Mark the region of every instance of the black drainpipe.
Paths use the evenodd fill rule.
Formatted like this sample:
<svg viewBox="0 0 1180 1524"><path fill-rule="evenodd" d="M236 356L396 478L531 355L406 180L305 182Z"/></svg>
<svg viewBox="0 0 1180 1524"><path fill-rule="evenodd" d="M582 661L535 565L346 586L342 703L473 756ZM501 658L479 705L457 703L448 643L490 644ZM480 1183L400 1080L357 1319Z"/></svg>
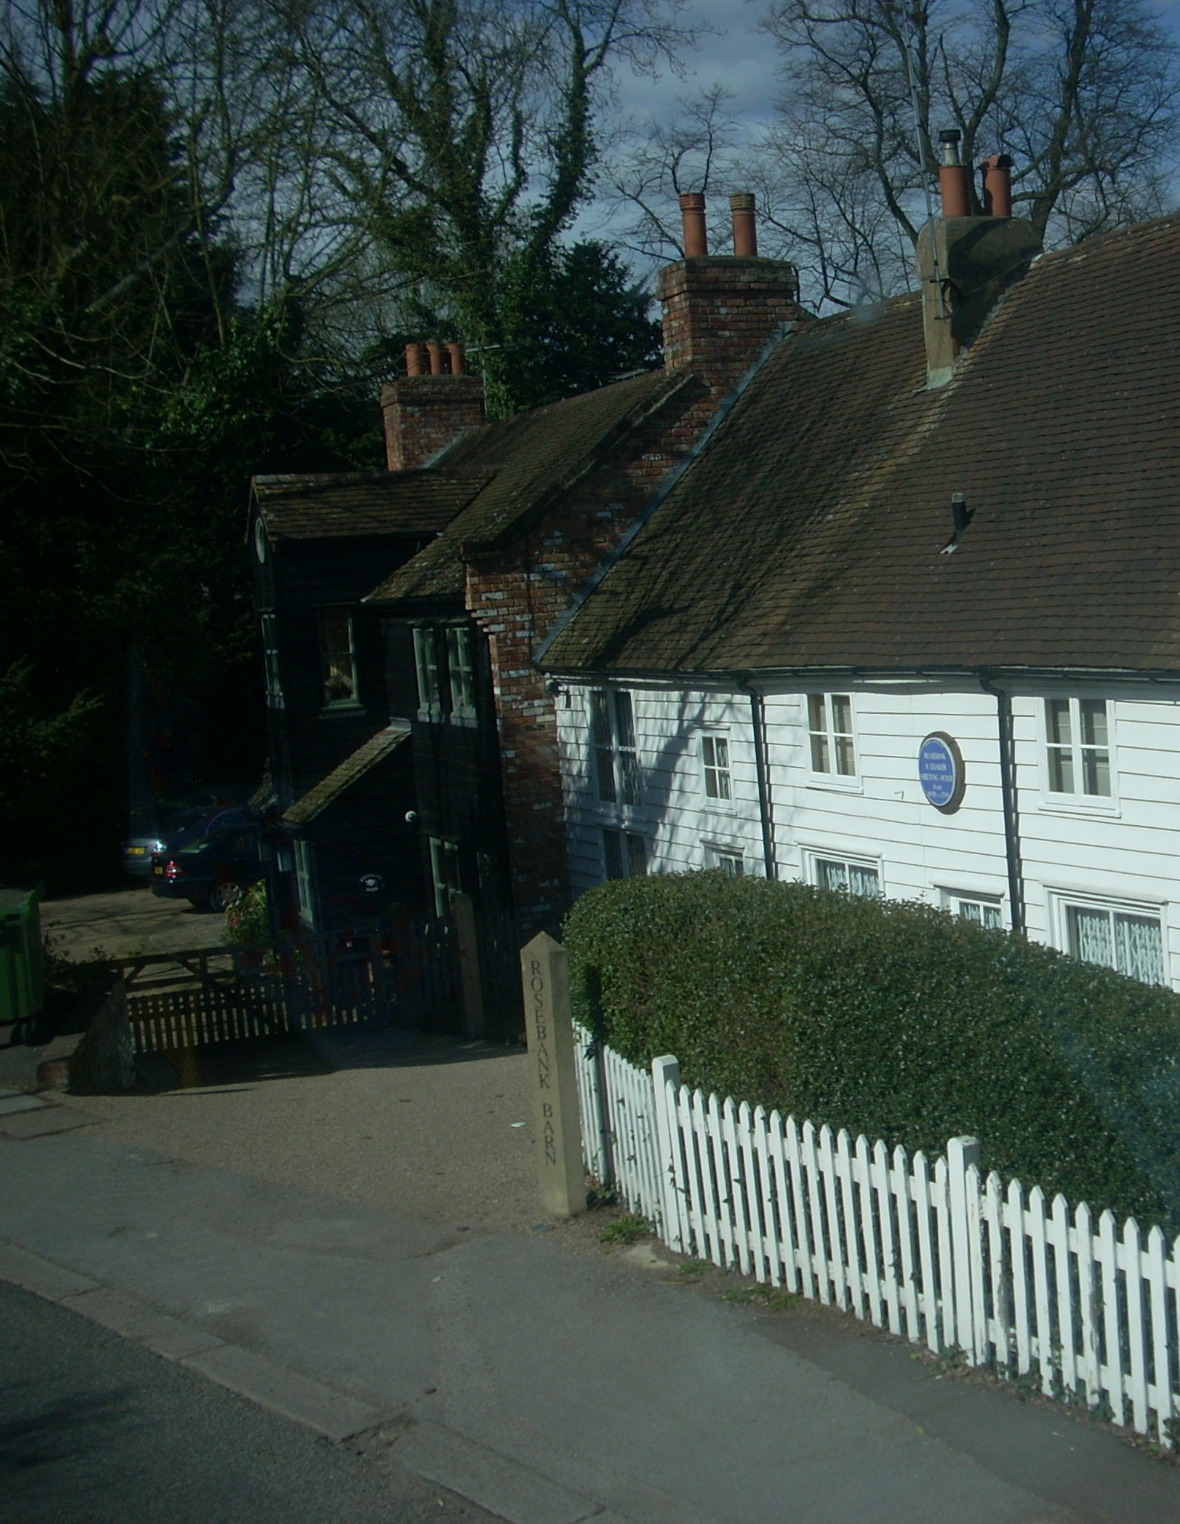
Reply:
<svg viewBox="0 0 1180 1524"><path fill-rule="evenodd" d="M981 674L979 678L982 689L996 698L999 754L1008 882L1012 927L1015 932L1025 935L1025 912L1019 834L1019 806L1016 776L1011 696L993 685L990 679Z"/></svg>
<svg viewBox="0 0 1180 1524"><path fill-rule="evenodd" d="M741 678L735 678L738 687L748 693L750 700L760 818L763 845L765 877L770 881L777 877L774 850L768 767L766 749L764 705L763 697Z"/></svg>

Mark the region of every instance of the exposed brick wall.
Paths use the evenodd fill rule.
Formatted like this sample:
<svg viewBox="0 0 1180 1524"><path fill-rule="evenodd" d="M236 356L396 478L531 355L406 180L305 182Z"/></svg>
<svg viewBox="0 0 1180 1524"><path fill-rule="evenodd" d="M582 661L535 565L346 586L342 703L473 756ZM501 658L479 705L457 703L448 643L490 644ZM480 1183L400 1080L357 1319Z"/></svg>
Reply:
<svg viewBox="0 0 1180 1524"><path fill-rule="evenodd" d="M501 553L467 566L467 606L488 638L497 712L510 867L515 901L526 934L555 927L570 902L554 697L533 662L543 641L664 480L692 446L717 405L713 395L703 384L686 389L627 444L626 448Z"/></svg>
<svg viewBox="0 0 1180 1524"><path fill-rule="evenodd" d="M803 316L797 300L797 271L789 263L753 257L706 257L686 259L663 269L657 292L664 308L663 329L665 364L670 368L691 368L706 376L712 385L727 389L735 383L782 324Z"/></svg>
<svg viewBox="0 0 1180 1524"><path fill-rule="evenodd" d="M670 368L689 369L700 379L666 405L614 457L501 552L468 564L466 605L488 637L497 711L511 877L524 934L555 927L570 902L554 698L533 663L542 643L666 478L691 450L719 403L782 325L800 318L793 266L748 256L686 259L662 272L666 361Z"/></svg>
<svg viewBox="0 0 1180 1524"><path fill-rule="evenodd" d="M385 430L387 467L394 471L415 469L423 465L464 431L484 422L484 397L482 380L475 375L434 375L407 376L382 387L380 398Z"/></svg>

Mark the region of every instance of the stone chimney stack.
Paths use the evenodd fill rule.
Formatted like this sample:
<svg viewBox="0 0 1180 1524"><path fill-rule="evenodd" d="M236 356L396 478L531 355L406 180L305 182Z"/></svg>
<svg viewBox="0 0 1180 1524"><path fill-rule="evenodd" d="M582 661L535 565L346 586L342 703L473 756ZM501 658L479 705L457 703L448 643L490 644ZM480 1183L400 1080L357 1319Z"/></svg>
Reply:
<svg viewBox="0 0 1180 1524"><path fill-rule="evenodd" d="M923 300L923 319L929 389L943 386L951 380L959 352L973 342L991 310L1009 286L1021 279L1041 249L1041 242L1029 220L1011 217L1010 157L995 154L981 163L985 216L969 215L970 191L966 168L959 161L960 132L951 129L940 134L944 157L940 170L941 215L932 219L919 233L916 255Z"/></svg>
<svg viewBox="0 0 1180 1524"><path fill-rule="evenodd" d="M699 372L715 392L728 392L782 325L804 316L798 301L798 276L793 264L757 257L753 197L745 194L731 197L735 254L711 255L707 252L704 195L687 194L680 197L685 257L661 271L657 293L663 306L664 361L666 369L691 369Z"/></svg>
<svg viewBox="0 0 1180 1524"><path fill-rule="evenodd" d="M484 397L482 379L466 372L462 347L454 344L445 346L433 341L428 344L413 343L406 346L407 375L383 387L380 396L385 431L387 466L392 471L417 469L429 461L465 431L484 422Z"/></svg>

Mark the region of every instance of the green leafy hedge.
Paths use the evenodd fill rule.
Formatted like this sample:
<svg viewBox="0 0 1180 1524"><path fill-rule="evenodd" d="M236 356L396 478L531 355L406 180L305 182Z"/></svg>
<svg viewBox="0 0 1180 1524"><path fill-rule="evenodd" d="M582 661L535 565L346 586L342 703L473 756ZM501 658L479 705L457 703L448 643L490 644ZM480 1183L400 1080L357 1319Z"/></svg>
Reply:
<svg viewBox="0 0 1180 1524"><path fill-rule="evenodd" d="M565 928L575 1016L634 1064L645 1065L658 1053L676 1054L685 1083L930 1153L941 1153L954 1134L973 1134L980 1139L984 1166L1079 1201L1180 1229L1180 996L1074 960L1005 932L987 931L927 906L831 893L804 886L710 872L618 880L591 891L574 906Z"/></svg>

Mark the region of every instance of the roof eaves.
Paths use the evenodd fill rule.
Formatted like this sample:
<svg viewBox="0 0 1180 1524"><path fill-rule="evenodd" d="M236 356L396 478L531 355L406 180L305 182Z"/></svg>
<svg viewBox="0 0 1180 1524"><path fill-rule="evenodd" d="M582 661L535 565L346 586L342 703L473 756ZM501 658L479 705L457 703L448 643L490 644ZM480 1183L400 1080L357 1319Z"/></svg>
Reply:
<svg viewBox="0 0 1180 1524"><path fill-rule="evenodd" d="M667 372L666 383L616 421L558 481L550 483L537 497L492 534L459 541L459 553L465 559L470 555L497 549L524 526L541 516L555 501L573 490L632 434L698 378L695 372Z"/></svg>
<svg viewBox="0 0 1180 1524"><path fill-rule="evenodd" d="M303 826L314 820L351 787L370 772L411 736L411 728L408 723L395 721L367 741L291 805L282 816L284 823Z"/></svg>

